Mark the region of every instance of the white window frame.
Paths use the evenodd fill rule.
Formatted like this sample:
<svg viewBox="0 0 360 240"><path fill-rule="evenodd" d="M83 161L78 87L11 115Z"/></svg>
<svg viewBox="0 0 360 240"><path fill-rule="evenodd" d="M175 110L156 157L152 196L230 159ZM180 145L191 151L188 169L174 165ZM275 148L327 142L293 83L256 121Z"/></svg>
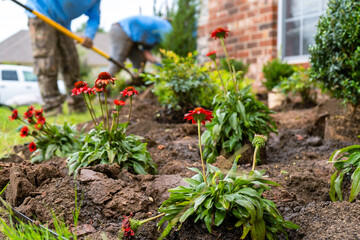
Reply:
<svg viewBox="0 0 360 240"><path fill-rule="evenodd" d="M308 63L310 59L310 54L301 55L295 56L284 56L284 48L283 48L285 41L285 1L288 1L286 0L278 0L278 22L277 43L278 57L284 61L290 64L295 64ZM300 48L299 52L301 53L302 52L303 42L303 32L301 27L300 29ZM307 15L309 17L314 16L318 16L318 13L315 14ZM320 7L322 7L322 1L319 1ZM296 17L300 19L303 17L301 16L300 17Z"/></svg>

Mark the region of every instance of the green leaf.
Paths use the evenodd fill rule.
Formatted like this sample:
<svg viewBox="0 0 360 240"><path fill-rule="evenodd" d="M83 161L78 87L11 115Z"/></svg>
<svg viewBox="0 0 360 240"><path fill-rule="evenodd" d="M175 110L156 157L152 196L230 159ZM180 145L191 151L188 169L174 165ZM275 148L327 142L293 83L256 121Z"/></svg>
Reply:
<svg viewBox="0 0 360 240"><path fill-rule="evenodd" d="M337 201L336 193L335 188L335 181L337 177L338 171L336 171L336 172L332 174L331 178L330 189L329 193L330 197L333 202Z"/></svg>
<svg viewBox="0 0 360 240"><path fill-rule="evenodd" d="M235 111L234 113L232 113L229 119L230 127L231 125L232 129L236 131L237 133L237 127L238 123L237 114Z"/></svg>
<svg viewBox="0 0 360 240"><path fill-rule="evenodd" d="M202 204L209 195L210 194L203 194L201 195L197 198L194 200L194 209L196 210L200 204Z"/></svg>
<svg viewBox="0 0 360 240"><path fill-rule="evenodd" d="M197 187L200 183L200 182L194 179L190 178L184 178L183 181L187 183L191 186L193 187Z"/></svg>
<svg viewBox="0 0 360 240"><path fill-rule="evenodd" d="M204 221L209 232L211 233L211 230L212 218L210 213L206 215L204 219Z"/></svg>
<svg viewBox="0 0 360 240"><path fill-rule="evenodd" d="M108 157L110 165L111 164L112 164L116 155L115 151L110 149L111 150L107 150Z"/></svg>
<svg viewBox="0 0 360 240"><path fill-rule="evenodd" d="M356 198L360 191L360 165L354 172L351 177L352 181L352 185L350 194L349 198L349 202L351 202Z"/></svg>
<svg viewBox="0 0 360 240"><path fill-rule="evenodd" d="M221 211L223 210L216 209L215 214L214 224L217 226L221 225L221 224L224 220L226 216L226 211Z"/></svg>
<svg viewBox="0 0 360 240"><path fill-rule="evenodd" d="M263 220L259 220L261 221L256 221L253 225L251 232L251 235L252 239L265 239L266 232L265 225L265 221Z"/></svg>
<svg viewBox="0 0 360 240"><path fill-rule="evenodd" d="M250 223L247 223L243 225L243 233L240 239L245 239L250 230L251 230L252 226L251 227Z"/></svg>
<svg viewBox="0 0 360 240"><path fill-rule="evenodd" d="M342 189L341 191L342 187L343 177L345 173L346 172L341 172L337 178L336 177L334 184L335 182L335 192L336 192L338 196L340 201L344 200L343 199L342 194Z"/></svg>
<svg viewBox="0 0 360 240"><path fill-rule="evenodd" d="M139 174L144 175L148 174L146 170L138 163L134 161L132 162L134 170L134 171Z"/></svg>
<svg viewBox="0 0 360 240"><path fill-rule="evenodd" d="M43 160L48 160L52 158L54 154L55 149L56 151L57 145L55 144L51 144L47 146L45 154L45 159Z"/></svg>
<svg viewBox="0 0 360 240"><path fill-rule="evenodd" d="M182 223L183 222L190 216L195 212L195 208L193 207L191 207L185 211L180 218L179 221L180 222Z"/></svg>

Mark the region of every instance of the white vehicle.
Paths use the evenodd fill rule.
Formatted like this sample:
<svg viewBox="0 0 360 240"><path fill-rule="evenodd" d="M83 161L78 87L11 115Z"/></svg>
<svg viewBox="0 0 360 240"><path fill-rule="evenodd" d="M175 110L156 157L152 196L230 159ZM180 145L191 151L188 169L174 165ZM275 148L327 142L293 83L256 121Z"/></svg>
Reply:
<svg viewBox="0 0 360 240"><path fill-rule="evenodd" d="M41 97L40 91L37 80L37 76L33 72L33 68L27 66L11 65L4 65L0 64L0 103L8 105L20 105L37 103L43 104ZM66 94L65 83L61 80L59 80L58 83L59 90L61 94Z"/></svg>

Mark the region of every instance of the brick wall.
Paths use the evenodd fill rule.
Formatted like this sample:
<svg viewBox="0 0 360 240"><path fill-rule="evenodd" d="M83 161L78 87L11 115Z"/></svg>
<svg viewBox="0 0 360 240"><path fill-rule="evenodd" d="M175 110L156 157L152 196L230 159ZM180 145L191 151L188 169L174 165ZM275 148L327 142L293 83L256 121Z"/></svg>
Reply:
<svg viewBox="0 0 360 240"><path fill-rule="evenodd" d="M207 61L205 56L209 51L216 50L221 58L224 56L220 41L216 40L210 38L212 31L219 27L226 27L231 31L229 36L225 41L229 57L240 59L245 62L250 63L250 67L247 76L256 80L253 87L261 87L262 69L263 64L277 56L277 20L278 0L203 0L200 13L198 33L198 50L201 61Z"/></svg>

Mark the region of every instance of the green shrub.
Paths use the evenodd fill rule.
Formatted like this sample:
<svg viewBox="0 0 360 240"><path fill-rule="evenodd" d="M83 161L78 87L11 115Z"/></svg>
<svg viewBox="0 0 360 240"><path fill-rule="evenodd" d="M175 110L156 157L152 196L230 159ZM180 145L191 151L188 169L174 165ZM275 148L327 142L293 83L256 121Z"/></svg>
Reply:
<svg viewBox="0 0 360 240"><path fill-rule="evenodd" d="M196 106L210 107L213 96L216 94L217 89L211 82L207 68L199 65L196 61L194 54L189 53L187 57L181 57L170 51L161 50L165 57L162 60L162 67L158 69L160 71L155 75L145 75L145 77L148 81L148 83L154 83L154 87L153 91L159 100L160 104L170 109L179 110L184 107L189 108Z"/></svg>
<svg viewBox="0 0 360 240"><path fill-rule="evenodd" d="M271 61L264 65L262 70L265 78L267 80L263 82L263 84L269 92L270 91L280 83L282 77L285 78L290 77L294 72L293 66L289 65L290 64L285 63L278 59L275 59Z"/></svg>
<svg viewBox="0 0 360 240"><path fill-rule="evenodd" d="M350 103L354 106L358 106L360 102L360 37L360 12L359 1L353 0L344 1L342 0L330 0L328 6L327 13L320 17L315 38L315 44L309 50L311 55L310 59L312 67L311 77L322 84L322 88L330 93L334 97L341 98Z"/></svg>
<svg viewBox="0 0 360 240"><path fill-rule="evenodd" d="M156 169L157 167L146 148L147 144L140 141L140 137L133 135L126 136L126 130L129 123L121 123L114 129L112 131L104 130L101 122L100 124L90 131L84 140L84 144L80 151L70 155L67 161L67 164L69 168L69 174L76 173L79 168L89 166L93 166L99 164L108 164L117 163L120 167L134 172L138 174L151 174L156 173Z"/></svg>
<svg viewBox="0 0 360 240"><path fill-rule="evenodd" d="M306 104L311 104L316 102L316 91L315 93L316 84L309 77L309 70L302 67L295 67L295 71L290 77L286 78L281 78L281 82L278 86L282 91L283 93L287 94L291 92L291 93L296 94L296 93L300 94L303 103Z"/></svg>
<svg viewBox="0 0 360 240"><path fill-rule="evenodd" d="M204 152L204 156L210 163L215 161L220 152L223 150L227 153L234 153L242 147L247 142L251 142L255 134L259 134L267 136L270 132L277 132L275 123L269 115L274 112L270 111L266 105L260 101L256 100L254 94L250 92L252 86L249 86L236 93L235 91L228 92L226 97L215 97L214 120L206 125L207 130L202 134L202 141L205 145Z"/></svg>
<svg viewBox="0 0 360 240"><path fill-rule="evenodd" d="M245 64L243 61L234 59L230 59L230 65L235 68L235 72L239 72L240 71L242 72L241 77L242 77L248 72L249 66L251 64ZM220 69L222 69L226 70L230 72L226 58L221 58L220 61Z"/></svg>
<svg viewBox="0 0 360 240"><path fill-rule="evenodd" d="M159 212L166 213L157 225L160 226L167 220L167 225L159 239L162 239L168 235L173 227L179 226L191 216L195 217L195 223L200 220L204 222L210 234L213 225L220 226L227 217L234 217L238 221L234 223L234 227L242 227L243 233L240 239L243 239L250 233L252 239L277 239L277 233L282 232L286 234L285 228L297 229L298 226L288 221L284 221L273 202L264 198L261 194L265 191L271 188L266 185L279 185L268 180L263 179L265 171L253 171L248 174L238 174L236 170L237 168L237 159L233 165L231 171L225 176L220 169L208 164L207 185L204 181L204 178L201 171L195 168L189 168L198 173L191 178L183 179L189 185L188 187L180 186L169 190L171 196L160 207Z"/></svg>
<svg viewBox="0 0 360 240"><path fill-rule="evenodd" d="M344 177L350 177L352 184L349 198L349 202L354 201L360 191L360 145L351 145L353 146L346 147L336 151L330 156L329 162L333 162L335 167L336 171L331 177L331 185L329 194L332 201L343 200L342 190L342 186Z"/></svg>

